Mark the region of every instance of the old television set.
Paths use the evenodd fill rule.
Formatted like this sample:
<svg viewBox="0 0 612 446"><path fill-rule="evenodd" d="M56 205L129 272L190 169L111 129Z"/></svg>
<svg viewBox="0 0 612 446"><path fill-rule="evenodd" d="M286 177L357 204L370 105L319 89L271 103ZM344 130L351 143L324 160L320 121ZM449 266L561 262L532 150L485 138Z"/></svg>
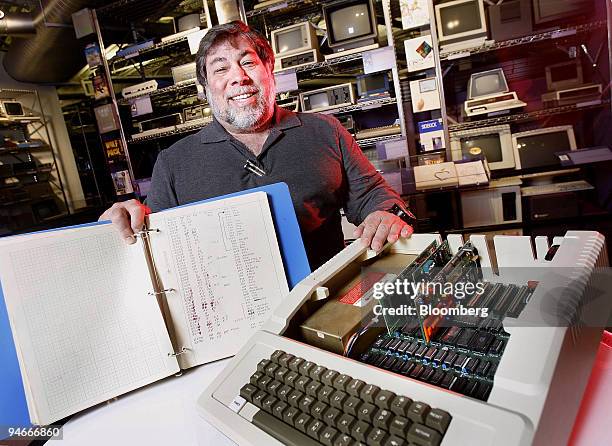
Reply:
<svg viewBox="0 0 612 446"><path fill-rule="evenodd" d="M536 25L563 20L576 15L585 14L589 11L589 7L592 7L592 2L589 0L532 0L533 4L533 10L534 22Z"/></svg>
<svg viewBox="0 0 612 446"><path fill-rule="evenodd" d="M515 167L511 130L509 125L499 125L487 127L472 129L450 133L451 155L453 161L477 159L481 154L485 156L490 170L509 169Z"/></svg>
<svg viewBox="0 0 612 446"><path fill-rule="evenodd" d="M0 103L0 114L7 117L20 116L25 116L25 114L21 102L14 100L2 100Z"/></svg>
<svg viewBox="0 0 612 446"><path fill-rule="evenodd" d="M335 54L327 55L326 58L331 58L378 47L378 35L375 6L373 0L341 0L323 5L323 15L327 29L327 40L329 48L333 50Z"/></svg>
<svg viewBox="0 0 612 446"><path fill-rule="evenodd" d="M561 161L554 153L559 152L577 150L577 146L572 125L564 125L533 130L513 134L512 137L513 148L515 157L515 164L517 169L530 169L559 166Z"/></svg>
<svg viewBox="0 0 612 446"><path fill-rule="evenodd" d="M356 81L358 101L366 101L378 98L390 97L390 87L389 78L387 72L380 72L376 73L356 76Z"/></svg>
<svg viewBox="0 0 612 446"><path fill-rule="evenodd" d="M581 64L579 58L571 61L554 64L545 67L547 89L550 91L556 91L581 85L583 84L583 73Z"/></svg>
<svg viewBox="0 0 612 446"><path fill-rule="evenodd" d="M456 0L436 5L435 10L436 22L438 34L438 38L442 46L441 52L452 51L482 45L485 41L487 37L487 26L483 0Z"/></svg>
<svg viewBox="0 0 612 446"><path fill-rule="evenodd" d="M488 9L491 38L496 41L504 41L529 35L533 33L531 14L531 0L506 0L502 2L492 5Z"/></svg>

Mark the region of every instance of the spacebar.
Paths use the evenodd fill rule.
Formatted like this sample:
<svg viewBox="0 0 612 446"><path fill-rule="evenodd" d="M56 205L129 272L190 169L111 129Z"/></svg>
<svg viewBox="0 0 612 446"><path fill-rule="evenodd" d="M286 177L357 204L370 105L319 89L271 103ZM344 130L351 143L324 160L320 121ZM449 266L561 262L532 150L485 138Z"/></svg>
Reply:
<svg viewBox="0 0 612 446"><path fill-rule="evenodd" d="M253 417L252 422L253 424L281 442L286 445L293 446L320 446L320 444L296 429L262 410L259 410Z"/></svg>

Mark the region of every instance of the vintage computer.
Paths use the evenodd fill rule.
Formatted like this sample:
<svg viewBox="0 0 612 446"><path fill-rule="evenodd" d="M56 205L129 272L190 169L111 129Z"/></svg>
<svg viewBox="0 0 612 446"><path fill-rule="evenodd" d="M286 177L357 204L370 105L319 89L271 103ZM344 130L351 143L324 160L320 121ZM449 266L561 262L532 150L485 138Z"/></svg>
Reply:
<svg viewBox="0 0 612 446"><path fill-rule="evenodd" d="M336 444L493 445L567 444L602 334L602 325L574 326L575 314L585 314L583 305L601 291L601 283L594 280L595 269L608 263L604 237L593 231L570 231L553 241L558 248L552 257L547 237L535 238L535 254L530 236L495 236L495 255L490 255L485 235L472 235L465 245L460 234L450 234L444 242L438 234L415 234L374 254L356 241L307 277L293 289L258 332L245 345L201 395L197 403L202 416L239 445L332 445ZM444 318L433 319L380 313L382 308L403 308L386 302L405 302L410 307L410 297L395 295L393 282L411 281L461 280L472 272L484 282L484 292L465 300L467 308L491 308L487 316L456 316L448 327L435 326ZM438 302L437 309L446 308L428 292L419 294L418 301ZM376 285L391 285L392 290L377 300ZM490 266L497 264L498 274Z"/></svg>
<svg viewBox="0 0 612 446"><path fill-rule="evenodd" d="M557 22L577 15L586 14L593 6L591 0L532 0L533 10L534 24L539 25L545 24L551 22Z"/></svg>
<svg viewBox="0 0 612 446"><path fill-rule="evenodd" d="M559 152L577 150L576 140L572 125L565 125L538 129L512 134L512 140L516 169L530 169L560 166L560 160L554 153Z"/></svg>
<svg viewBox="0 0 612 446"><path fill-rule="evenodd" d="M278 29L272 31L270 37L275 57L275 71L279 71L321 61L321 56L319 50L319 45L315 27L309 22L303 22Z"/></svg>
<svg viewBox="0 0 612 446"><path fill-rule="evenodd" d="M21 102L13 99L5 99L0 101L0 117L21 117L25 116L24 108Z"/></svg>
<svg viewBox="0 0 612 446"><path fill-rule="evenodd" d="M355 103L355 98L354 87L352 83L346 83L300 93L300 104L302 112L322 112L339 108L350 105Z"/></svg>
<svg viewBox="0 0 612 446"><path fill-rule="evenodd" d="M502 68L495 69L471 74L468 86L468 98L464 104L465 113L469 117L488 114L489 115L504 114L513 109L523 107L528 104L518 99L516 92L510 91Z"/></svg>
<svg viewBox="0 0 612 446"><path fill-rule="evenodd" d="M451 155L453 161L477 159L481 154L485 156L490 170L509 169L515 167L511 130L509 125L498 125L486 127L466 130L450 133Z"/></svg>
<svg viewBox="0 0 612 446"><path fill-rule="evenodd" d="M576 59L547 66L545 67L546 81L548 92L542 94L541 98L543 107L547 108L600 100L602 93L602 84L585 84L584 81L582 65L579 58Z"/></svg>
<svg viewBox="0 0 612 446"><path fill-rule="evenodd" d="M360 102L368 101L376 99L387 98L391 96L389 78L387 72L379 72L377 73L359 75L356 77L357 95L358 97L357 101Z"/></svg>
<svg viewBox="0 0 612 446"><path fill-rule="evenodd" d="M441 46L440 50L441 54L470 48L483 45L487 40L487 25L484 7L483 0L456 0L435 5L435 13L438 36Z"/></svg>
<svg viewBox="0 0 612 446"><path fill-rule="evenodd" d="M498 42L517 38L529 35L533 33L531 13L531 4L532 0L504 0L503 2L492 5L488 8L491 37L494 41Z"/></svg>
<svg viewBox="0 0 612 446"><path fill-rule="evenodd" d="M327 29L327 44L334 53L324 56L327 60L380 47L377 41L378 35L375 4L373 0L342 0L324 4L322 10Z"/></svg>

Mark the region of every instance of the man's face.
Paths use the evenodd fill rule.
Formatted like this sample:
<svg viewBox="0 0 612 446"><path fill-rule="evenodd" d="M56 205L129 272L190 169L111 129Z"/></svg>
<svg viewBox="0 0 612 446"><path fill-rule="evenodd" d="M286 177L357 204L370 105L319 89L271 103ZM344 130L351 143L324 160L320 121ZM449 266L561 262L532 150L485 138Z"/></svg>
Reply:
<svg viewBox="0 0 612 446"><path fill-rule="evenodd" d="M208 101L216 118L227 127L237 132L254 131L265 125L272 116L274 111L275 91L274 78L269 65L262 62L251 44L247 39L241 37L231 41L223 41L212 47L207 56L206 61L207 84L205 88Z"/></svg>

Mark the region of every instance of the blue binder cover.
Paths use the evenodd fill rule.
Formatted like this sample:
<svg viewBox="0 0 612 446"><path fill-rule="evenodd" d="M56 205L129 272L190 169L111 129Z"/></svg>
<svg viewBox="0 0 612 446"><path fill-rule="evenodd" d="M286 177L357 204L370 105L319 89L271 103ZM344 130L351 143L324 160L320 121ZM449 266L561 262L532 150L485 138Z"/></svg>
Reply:
<svg viewBox="0 0 612 446"><path fill-rule="evenodd" d="M184 205L185 206L226 198L253 192L263 191L268 194L272 214L286 274L290 289L310 273L310 269L288 187L285 183L277 183L264 186ZM0 440L8 437L7 427L26 427L31 426L19 366L1 286L0 287ZM107 224L101 221L87 224L72 226L66 228L54 229L49 231L101 224Z"/></svg>

